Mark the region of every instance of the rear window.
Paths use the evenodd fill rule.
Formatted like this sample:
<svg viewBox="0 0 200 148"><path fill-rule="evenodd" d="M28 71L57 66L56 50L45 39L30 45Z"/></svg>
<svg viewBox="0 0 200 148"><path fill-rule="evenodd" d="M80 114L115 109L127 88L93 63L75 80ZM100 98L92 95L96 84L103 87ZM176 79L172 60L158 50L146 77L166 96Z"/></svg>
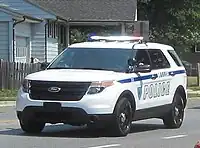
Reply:
<svg viewBox="0 0 200 148"><path fill-rule="evenodd" d="M180 67L183 66L183 65L180 59L175 50L168 50L168 52L171 56L177 65L178 66Z"/></svg>

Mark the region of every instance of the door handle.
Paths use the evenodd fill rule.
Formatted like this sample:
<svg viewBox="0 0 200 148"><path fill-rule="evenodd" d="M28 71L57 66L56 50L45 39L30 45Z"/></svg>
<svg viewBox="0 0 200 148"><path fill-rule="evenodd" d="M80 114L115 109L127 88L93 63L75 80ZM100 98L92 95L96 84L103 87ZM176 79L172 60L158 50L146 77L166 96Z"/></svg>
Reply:
<svg viewBox="0 0 200 148"><path fill-rule="evenodd" d="M158 78L158 75L157 74L153 74L151 79L156 80L154 79Z"/></svg>
<svg viewBox="0 0 200 148"><path fill-rule="evenodd" d="M173 72L169 72L170 77L171 76L174 76L177 75Z"/></svg>

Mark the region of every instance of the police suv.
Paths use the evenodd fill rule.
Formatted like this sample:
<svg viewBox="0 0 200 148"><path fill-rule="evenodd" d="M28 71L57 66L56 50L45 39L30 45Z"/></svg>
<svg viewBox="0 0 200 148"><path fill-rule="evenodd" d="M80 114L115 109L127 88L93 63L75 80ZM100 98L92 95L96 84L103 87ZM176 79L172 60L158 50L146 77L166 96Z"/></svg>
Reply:
<svg viewBox="0 0 200 148"><path fill-rule="evenodd" d="M152 118L157 118L163 120L164 125L169 128L178 128L182 125L184 117L184 112L187 101L186 84L187 86L187 77L185 69L181 61L177 55L173 47L158 43L144 42L142 37L120 36L93 36L91 41L73 44L66 49L41 71L26 76L18 93L16 104L16 110L20 125L23 131L30 133L36 133L42 131L46 123L55 124L59 123L68 124L75 126L87 125L89 127L102 127L107 129L120 136L125 136L130 132L131 122L138 120L142 120Z"/></svg>

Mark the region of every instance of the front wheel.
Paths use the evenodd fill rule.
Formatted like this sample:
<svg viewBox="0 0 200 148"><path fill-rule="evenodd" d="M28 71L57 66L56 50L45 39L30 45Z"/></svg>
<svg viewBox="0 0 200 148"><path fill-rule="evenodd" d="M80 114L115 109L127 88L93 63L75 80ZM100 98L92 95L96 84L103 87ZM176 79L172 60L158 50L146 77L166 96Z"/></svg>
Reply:
<svg viewBox="0 0 200 148"><path fill-rule="evenodd" d="M30 121L24 121L20 120L20 125L23 131L27 133L39 133L44 129L45 125L46 124L42 122Z"/></svg>
<svg viewBox="0 0 200 148"><path fill-rule="evenodd" d="M163 121L166 127L169 128L180 128L183 122L184 116L184 110L185 108L183 99L177 92L174 97L174 101L173 101L171 110L168 115L166 115L163 119Z"/></svg>
<svg viewBox="0 0 200 148"><path fill-rule="evenodd" d="M124 97L122 98L121 98L117 104L114 112L114 116L113 131L116 135L121 136L125 136L130 132L131 128L131 124L133 115L133 111L132 108L131 103L128 98Z"/></svg>

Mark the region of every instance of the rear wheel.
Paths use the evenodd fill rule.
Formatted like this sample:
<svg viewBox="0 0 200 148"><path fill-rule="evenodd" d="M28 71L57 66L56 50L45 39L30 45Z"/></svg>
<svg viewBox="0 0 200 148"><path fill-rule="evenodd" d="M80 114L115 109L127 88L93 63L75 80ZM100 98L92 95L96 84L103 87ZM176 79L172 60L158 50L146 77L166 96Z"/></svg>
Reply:
<svg viewBox="0 0 200 148"><path fill-rule="evenodd" d="M163 121L166 127L169 128L180 128L183 122L184 116L184 110L185 108L183 99L179 93L176 93L174 97L174 101L173 101L171 110L163 119Z"/></svg>
<svg viewBox="0 0 200 148"><path fill-rule="evenodd" d="M39 133L44 129L45 125L46 124L42 122L38 122L29 120L26 121L20 120L20 125L23 131L25 131L27 133Z"/></svg>
<svg viewBox="0 0 200 148"><path fill-rule="evenodd" d="M117 104L114 112L114 116L113 131L117 136L125 136L130 132L131 128L131 124L133 115L133 111L132 108L131 103L128 98L124 97L122 98L121 98Z"/></svg>

